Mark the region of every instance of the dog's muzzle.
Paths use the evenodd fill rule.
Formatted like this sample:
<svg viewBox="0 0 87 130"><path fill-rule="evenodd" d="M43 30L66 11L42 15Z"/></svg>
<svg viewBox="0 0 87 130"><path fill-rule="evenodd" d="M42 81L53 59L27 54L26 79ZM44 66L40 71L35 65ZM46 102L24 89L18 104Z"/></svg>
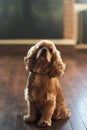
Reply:
<svg viewBox="0 0 87 130"><path fill-rule="evenodd" d="M40 57L45 57L46 58L47 53L47 49L44 47L38 51L37 54L36 58L38 59Z"/></svg>
<svg viewBox="0 0 87 130"><path fill-rule="evenodd" d="M43 48L41 54L42 57L46 57L47 53L47 49L45 48Z"/></svg>
<svg viewBox="0 0 87 130"><path fill-rule="evenodd" d="M40 58L38 57L42 57L46 59L47 59L48 63L49 62L51 61L51 57L50 53L47 48L44 47L42 48L37 52L36 59Z"/></svg>

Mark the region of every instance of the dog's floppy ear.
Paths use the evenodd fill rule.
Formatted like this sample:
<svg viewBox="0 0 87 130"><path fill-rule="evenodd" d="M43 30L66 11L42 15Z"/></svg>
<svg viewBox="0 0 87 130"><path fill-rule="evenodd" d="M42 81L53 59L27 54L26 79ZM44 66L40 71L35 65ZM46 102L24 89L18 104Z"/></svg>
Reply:
<svg viewBox="0 0 87 130"><path fill-rule="evenodd" d="M35 45L33 46L28 50L27 54L24 58L24 62L26 66L27 67L25 67L27 71L31 69L29 68L32 68L35 61L34 59L35 57L36 50L37 50L39 46Z"/></svg>
<svg viewBox="0 0 87 130"><path fill-rule="evenodd" d="M59 51L56 50L53 54L51 62L51 70L49 74L52 78L53 77L61 76L65 73L64 72L66 66L65 63L63 63L61 56Z"/></svg>

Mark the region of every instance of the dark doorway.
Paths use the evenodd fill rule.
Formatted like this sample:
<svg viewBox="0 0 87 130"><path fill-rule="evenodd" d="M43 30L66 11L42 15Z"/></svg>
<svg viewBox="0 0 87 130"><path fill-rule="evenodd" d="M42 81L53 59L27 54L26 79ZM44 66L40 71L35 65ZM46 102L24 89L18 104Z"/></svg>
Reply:
<svg viewBox="0 0 87 130"><path fill-rule="evenodd" d="M0 3L0 39L21 39L19 38L25 39L29 39L36 38L34 39L41 38L63 38L63 1L65 0L35 0L37 1L33 0L8 0L10 1L5 0L1 0Z"/></svg>
<svg viewBox="0 0 87 130"><path fill-rule="evenodd" d="M87 11L83 11L79 13L78 18L78 39L79 43L86 44L87 44Z"/></svg>

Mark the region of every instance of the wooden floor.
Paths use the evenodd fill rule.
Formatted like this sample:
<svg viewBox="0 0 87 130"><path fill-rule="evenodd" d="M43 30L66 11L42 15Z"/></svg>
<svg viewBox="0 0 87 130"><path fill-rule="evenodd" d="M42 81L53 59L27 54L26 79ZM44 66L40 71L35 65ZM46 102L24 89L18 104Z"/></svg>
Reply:
<svg viewBox="0 0 87 130"><path fill-rule="evenodd" d="M23 115L25 114L27 110L26 103L24 99L24 95L23 93L25 86L27 75L23 61L23 56L2 56L4 55L0 56L0 130L41 130L45 128L37 128L36 122L31 124L28 124L24 123L23 119ZM67 65L67 67L65 75L59 79L63 87L64 95L68 105L70 108L72 113L70 119L66 120L53 121L52 126L44 129L47 130L86 130L87 128L87 53L81 52L75 52L77 51L66 54L63 53L63 58Z"/></svg>

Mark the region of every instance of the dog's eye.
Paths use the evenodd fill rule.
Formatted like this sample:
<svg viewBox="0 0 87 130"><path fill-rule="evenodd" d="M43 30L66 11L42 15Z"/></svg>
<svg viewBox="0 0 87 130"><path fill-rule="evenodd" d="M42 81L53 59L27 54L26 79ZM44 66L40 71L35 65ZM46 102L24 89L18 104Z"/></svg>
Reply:
<svg viewBox="0 0 87 130"><path fill-rule="evenodd" d="M52 48L49 49L50 53L54 52L53 51Z"/></svg>

